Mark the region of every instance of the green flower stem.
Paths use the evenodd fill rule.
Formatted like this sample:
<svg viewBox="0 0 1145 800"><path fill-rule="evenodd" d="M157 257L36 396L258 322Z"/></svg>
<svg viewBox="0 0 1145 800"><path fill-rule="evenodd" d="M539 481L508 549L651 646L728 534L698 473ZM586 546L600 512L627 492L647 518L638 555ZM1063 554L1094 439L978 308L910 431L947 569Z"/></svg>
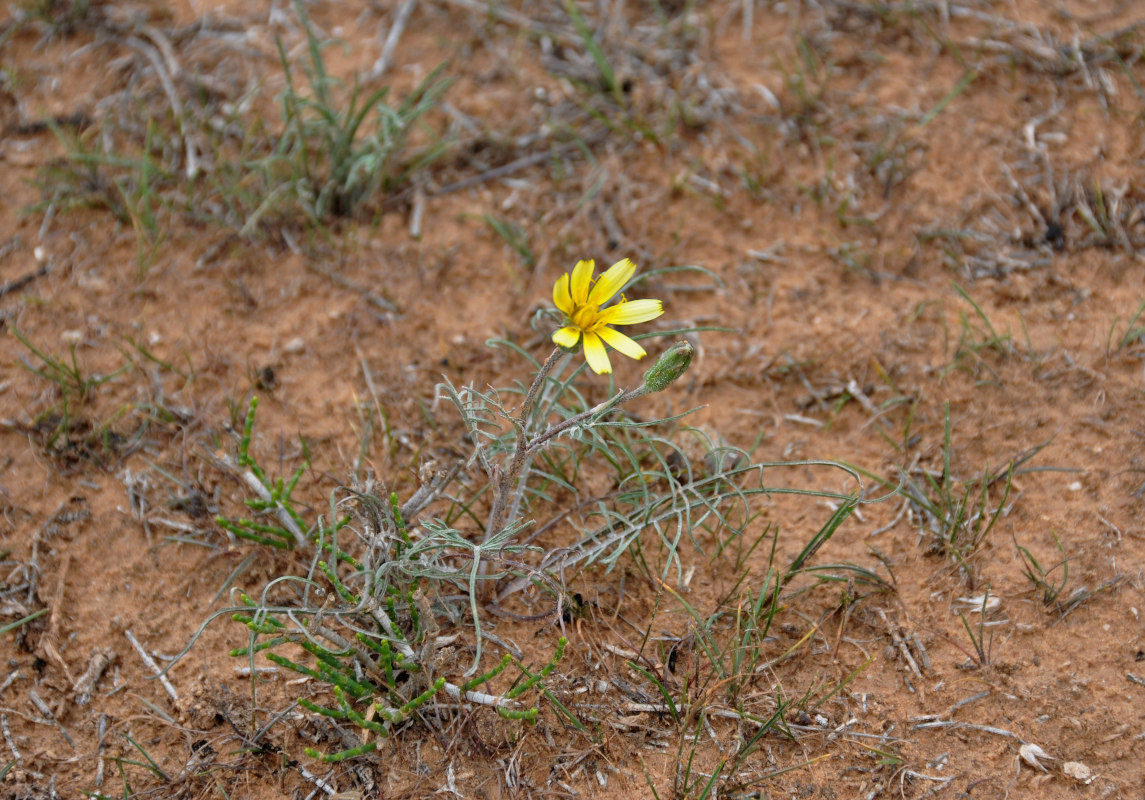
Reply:
<svg viewBox="0 0 1145 800"><path fill-rule="evenodd" d="M594 417L602 415L615 408L654 391L645 384L636 389L626 390L592 408L578 414L550 427L527 443L525 456L529 457L535 454L550 440L572 428L579 426Z"/></svg>
<svg viewBox="0 0 1145 800"><path fill-rule="evenodd" d="M541 367L528 391L520 413L514 422L518 430L516 447L508 469L504 471L496 482L494 502L486 528L486 542L498 533L503 526L505 511L515 483L525 463L553 438L591 418L605 413L613 408L650 393L655 390L645 384L635 389L624 391L588 410L552 426L531 439L527 435L528 417L544 383L558 359L563 356L564 351L557 347Z"/></svg>

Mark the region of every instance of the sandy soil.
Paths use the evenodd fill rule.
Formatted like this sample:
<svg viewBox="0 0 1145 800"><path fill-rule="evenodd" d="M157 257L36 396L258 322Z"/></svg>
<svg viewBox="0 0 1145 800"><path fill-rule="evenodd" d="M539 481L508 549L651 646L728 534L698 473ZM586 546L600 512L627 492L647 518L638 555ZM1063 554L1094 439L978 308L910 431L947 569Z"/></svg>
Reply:
<svg viewBox="0 0 1145 800"><path fill-rule="evenodd" d="M616 78L613 92L560 4L421 0L402 25L388 70L363 84L404 97L440 63L455 81L410 140L411 152L443 138L442 157L323 228L288 212L243 226L220 198L225 159L279 133L283 78L275 41L296 61L306 42L291 7L230 2L85 4L16 3L0 32L0 508L0 624L20 623L0 637L0 796L145 797L603 796L918 797L1139 797L1145 794L1145 394L1145 245L1143 8L1088 0L933 3L582 2L580 8ZM639 650L673 691L716 709L720 695L681 599L706 618L736 609L736 573L724 559L681 546L682 572L657 585L634 557L564 577L587 611L564 626L570 645L548 684L586 728L580 731L546 704L532 727L474 708L408 726L371 756L328 765L302 753L339 747L313 715L291 711L295 696L329 697L325 687L279 671L253 686L229 650L247 643L245 627L212 615L283 574L305 574L309 557L235 540L214 519L241 516L248 490L222 459L235 454L249 397L261 398L253 452L275 477L310 459L296 493L317 514L333 488L372 476L408 497L424 464L464 460L463 428L434 392L440 379L481 387L525 380L519 357L485 342L501 336L543 359L551 327L529 321L550 303L552 282L582 257L606 264L625 256L647 270L695 264L708 272L662 272L640 289L668 309L648 330L686 329L698 355L685 381L629 409L643 418L698 407L688 423L762 461L841 460L868 472L866 503L815 556L815 564L861 564L882 584L799 582L775 619L765 669L751 676L739 707L766 716L781 698L809 696L734 774L706 780L753 731L742 719L711 713L690 728L655 710L660 696L618 653ZM373 67L403 3L307 4L342 96ZM977 511L985 473L993 528L959 557L936 545L918 501L945 481ZM832 512L822 499L774 495L744 536L777 526L776 563L788 563ZM537 664L551 652L562 625L489 616L486 626ZM73 139L96 153L154 151L153 196L139 195L140 171L65 155ZM772 485L853 491L840 470L807 466L767 470ZM1051 599L1029 578L1025 551L1065 585ZM645 367L614 356L616 386L634 386ZM130 639L165 667L206 626L161 684ZM591 403L606 398L610 382L587 373L577 385ZM749 556L747 588L760 580L768 544ZM558 525L540 543L559 549L576 533ZM471 626L461 620L460 662L472 657ZM101 658L109 664L85 692L80 679ZM951 463L943 478L946 409ZM519 233L515 248L489 220ZM186 178L192 148L202 173ZM673 339L652 339L653 357Z"/></svg>

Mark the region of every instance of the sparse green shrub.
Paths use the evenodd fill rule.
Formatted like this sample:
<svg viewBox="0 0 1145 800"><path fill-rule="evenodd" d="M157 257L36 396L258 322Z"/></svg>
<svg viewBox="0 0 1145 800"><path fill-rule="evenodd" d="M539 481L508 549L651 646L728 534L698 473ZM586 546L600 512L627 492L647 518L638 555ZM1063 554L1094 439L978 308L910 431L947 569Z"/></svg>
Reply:
<svg viewBox="0 0 1145 800"><path fill-rule="evenodd" d="M143 276L165 239L165 221L173 215L195 223L211 222L233 228L242 236L255 237L285 226L323 228L335 219L379 212L386 198L444 153L442 138L422 125L426 115L437 107L450 82L439 65L400 102L391 103L389 86L366 91L355 79L349 90L327 72L323 46L300 3L294 5L307 45L302 63L291 63L282 40L276 40L286 87L279 96L280 126L268 126L259 118L257 104L237 103L221 125L217 108L203 106L200 100L165 95L171 108L161 111L140 101L126 110L128 124L120 126L108 119L97 129L86 123L70 127L51 123L66 155L42 169L39 181L45 199L35 208L46 213L88 208L105 209L136 232L139 270Z"/></svg>
<svg viewBox="0 0 1145 800"><path fill-rule="evenodd" d="M451 403L464 423L471 458L486 478L476 483L459 480L459 465L423 469L420 487L404 500L373 484L332 492L327 513L302 512L293 497L306 464L286 479L269 477L250 453L256 403L252 401L233 467L253 493L250 518L219 518L219 524L234 535L262 545L310 554L305 573L281 574L256 595L237 592L238 605L224 612L249 629L249 643L235 651L257 676L257 656L305 676L332 695L324 704L301 695L298 704L340 727L343 748L332 753L307 752L328 762L372 752L380 740L415 722L419 708L439 696L455 706L486 707L511 720L535 721L542 698L568 723L586 732L593 723L564 705L546 683L566 650L567 639L554 635L548 658L535 670L510 651L490 662L483 620L491 613L514 615L501 605L526 592L546 610L525 618L561 626L580 608L580 598L568 586L567 577L594 566L610 569L626 555L693 620L693 649L704 655L695 679L679 687L651 660L629 665L652 685L679 728L682 749L711 713L715 688L731 708L741 708L767 669L787 658L766 659L768 632L783 601L822 584L847 583L847 607L858 599L857 583L889 589L874 573L849 563L814 567L810 561L860 503L861 484L855 471L831 462L797 462L844 469L860 486L856 495L763 485L764 469L791 464L752 462L748 454L678 424L681 415L655 420L636 420L624 408L640 398L666 389L687 372L695 351L686 341L666 349L635 389L615 389L606 401L593 403L580 392L586 366L603 373L612 368L598 336L633 357L644 349L608 326L638 322L660 315L660 301L611 299L629 286L635 267L625 259L593 282L591 262L582 262L553 292L565 324L552 336L558 346L543 363L509 341L491 342L522 355L535 375L530 384L502 390L439 385L440 396ZM780 492L832 500L836 509L785 569L774 565L778 529L768 525L746 546L742 537L759 518L754 502ZM678 589L686 581L681 549L686 540L713 559L734 553L738 580L713 615L700 615ZM748 710L733 712L757 727L755 734L729 766L733 774L769 731L783 733L786 711L813 712L851 678L832 689L817 686L796 697L778 696L778 708L764 724ZM572 507L582 515L579 537L565 546L541 548L536 534L559 525ZM773 540L763 585L752 589L750 555L768 536ZM589 496L582 486L603 467L613 488L603 496ZM678 785L698 789L694 775L680 773ZM502 673L515 666L516 682L505 687ZM809 576L810 585L794 586L798 576ZM662 663L673 664L674 653L663 652ZM575 354L583 343L586 362Z"/></svg>
<svg viewBox="0 0 1145 800"><path fill-rule="evenodd" d="M283 131L268 153L251 157L244 166L258 175L263 200L249 215L242 229L248 233L266 214L299 211L320 225L332 217L351 217L382 195L401 186L409 176L441 155L443 149L439 141L417 151L409 150L409 137L423 116L435 108L452 81L441 77L443 66L433 70L399 105L388 104L389 87L378 88L364 97L356 78L348 96L328 73L322 53L323 43L318 40L302 6L294 4L307 38L307 57L300 66L306 85L300 85L280 39L276 43L287 84L280 98Z"/></svg>

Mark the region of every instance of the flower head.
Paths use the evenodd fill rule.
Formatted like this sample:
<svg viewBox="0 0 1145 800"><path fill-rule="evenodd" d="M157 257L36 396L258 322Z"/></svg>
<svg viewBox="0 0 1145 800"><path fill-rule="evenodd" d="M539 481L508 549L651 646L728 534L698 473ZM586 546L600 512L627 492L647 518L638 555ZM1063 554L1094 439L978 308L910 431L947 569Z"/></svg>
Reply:
<svg viewBox="0 0 1145 800"><path fill-rule="evenodd" d="M608 326L634 324L652 320L664 313L661 300L646 299L629 301L621 295L620 301L602 309L631 278L636 269L635 263L626 258L614 264L593 282L594 260L580 260L570 274L561 275L554 287L553 298L556 306L567 317L567 324L553 334L552 339L559 346L572 349L581 341L587 364L598 374L611 373L612 368L605 344L633 359L641 359L647 352L632 339Z"/></svg>
<svg viewBox="0 0 1145 800"><path fill-rule="evenodd" d="M694 355L694 347L689 343L685 341L674 345L662 354L656 364L644 374L644 384L647 389L654 392L663 391L688 370Z"/></svg>

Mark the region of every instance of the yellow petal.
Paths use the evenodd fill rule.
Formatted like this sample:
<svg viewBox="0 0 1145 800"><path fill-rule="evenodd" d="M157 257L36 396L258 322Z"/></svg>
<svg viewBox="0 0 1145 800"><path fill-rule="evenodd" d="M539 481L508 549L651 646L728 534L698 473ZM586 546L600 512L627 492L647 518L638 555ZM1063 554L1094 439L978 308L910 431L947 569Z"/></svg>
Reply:
<svg viewBox="0 0 1145 800"><path fill-rule="evenodd" d="M599 322L608 325L626 325L649 321L658 317L663 314L663 305L660 300L644 299L620 303L600 311L597 318Z"/></svg>
<svg viewBox="0 0 1145 800"><path fill-rule="evenodd" d="M606 350L601 340L597 334L585 332L583 337L584 341L584 354L589 367L598 374L607 374L612 372L611 364Z"/></svg>
<svg viewBox="0 0 1145 800"><path fill-rule="evenodd" d="M571 274L571 298L575 304L582 305L586 303L589 294L589 290L594 269L594 260L580 260L576 265Z"/></svg>
<svg viewBox="0 0 1145 800"><path fill-rule="evenodd" d="M588 303L596 305L602 305L610 299L630 280L636 269L636 265L629 259L625 258L611 266L597 281L588 297Z"/></svg>
<svg viewBox="0 0 1145 800"><path fill-rule="evenodd" d="M646 351L636 342L624 334L607 327L602 327L596 332L606 343L624 355L638 360L646 356Z"/></svg>
<svg viewBox="0 0 1145 800"><path fill-rule="evenodd" d="M574 326L566 326L553 333L552 338L553 342L559 346L567 348L572 348L576 346L580 338L581 333L580 329Z"/></svg>
<svg viewBox="0 0 1145 800"><path fill-rule="evenodd" d="M554 305L567 316L571 317L574 312L574 306L572 302L569 288L571 280L569 274L562 274L554 285L553 295Z"/></svg>

